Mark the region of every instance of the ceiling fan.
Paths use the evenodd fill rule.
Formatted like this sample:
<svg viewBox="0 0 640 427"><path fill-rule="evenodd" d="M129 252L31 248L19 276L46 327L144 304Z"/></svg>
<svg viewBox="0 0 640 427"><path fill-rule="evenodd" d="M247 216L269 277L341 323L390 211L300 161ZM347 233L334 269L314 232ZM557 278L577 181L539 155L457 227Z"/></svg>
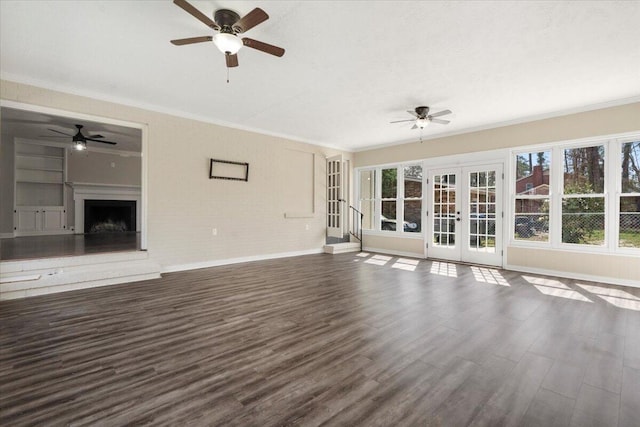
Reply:
<svg viewBox="0 0 640 427"><path fill-rule="evenodd" d="M212 20L185 0L173 0L175 4L209 27L217 32L212 36L203 36L171 40L172 44L180 46L189 44L213 41L218 49L225 54L227 68L239 66L237 53L242 46L246 46L275 56L282 57L286 51L282 48L249 38L239 38L238 35L247 31L270 18L260 7L254 9L242 18L236 12L226 9L220 9L214 12L214 20Z"/></svg>
<svg viewBox="0 0 640 427"><path fill-rule="evenodd" d="M101 135L84 135L81 130L85 126L76 123L77 133L74 135L65 133L54 129L48 128L48 130L65 136L66 137L72 137L73 146L77 151L86 150L86 145L87 141L97 142L106 144L115 145L118 143L114 142L101 139L105 137ZM46 137L52 137L51 135Z"/></svg>
<svg viewBox="0 0 640 427"><path fill-rule="evenodd" d="M414 121L415 123L411 129L416 129L418 128L423 129L428 126L430 122L441 124L447 124L451 122L448 120L444 120L436 118L453 113L449 110L444 110L433 114L429 114L430 107L425 106L417 106L414 111L408 110L407 112L415 118L404 120L393 121L389 123L407 122Z"/></svg>

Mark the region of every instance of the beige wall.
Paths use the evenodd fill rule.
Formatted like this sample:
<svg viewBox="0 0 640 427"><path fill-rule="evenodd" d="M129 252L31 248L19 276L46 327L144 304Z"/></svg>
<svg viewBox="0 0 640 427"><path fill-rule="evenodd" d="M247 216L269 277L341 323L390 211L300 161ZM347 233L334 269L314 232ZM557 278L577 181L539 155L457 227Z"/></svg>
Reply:
<svg viewBox="0 0 640 427"><path fill-rule="evenodd" d="M370 166L415 160L431 159L430 164L440 157L460 154L502 149L623 133L640 131L640 102L625 105L557 117L424 141L365 151L355 153L355 167ZM505 265L511 268L554 272L575 277L587 275L616 283L629 283L640 286L640 257L605 254L586 254L582 252L515 247L506 245L505 256ZM415 239L404 242L397 238L381 238L377 236L365 236L365 245L394 252L415 244ZM420 240L420 251L425 241ZM475 159L470 155L470 162Z"/></svg>
<svg viewBox="0 0 640 427"><path fill-rule="evenodd" d="M419 142L357 152L355 156L355 166L358 167L438 157L450 155L508 148L613 134L640 130L640 102L625 105L507 126L441 138L432 139Z"/></svg>
<svg viewBox="0 0 640 427"><path fill-rule="evenodd" d="M123 185L141 185L141 157L125 157L115 154L89 151L81 152L70 151L67 160L67 181L72 182Z"/></svg>
<svg viewBox="0 0 640 427"><path fill-rule="evenodd" d="M330 149L271 136L234 129L116 104L6 81L1 81L0 97L6 100L148 125L148 216L148 256L166 268L237 258L283 253L320 250L324 243L326 206L325 157L339 152ZM246 162L250 163L249 182L209 179L209 158ZM307 217L285 218L285 214L312 206L315 211ZM302 158L308 166L303 170L290 164ZM294 180L299 194L289 192L288 188ZM212 228L217 228L217 236L212 235Z"/></svg>
<svg viewBox="0 0 640 427"><path fill-rule="evenodd" d="M375 250L382 249L386 252L398 255L412 256L421 258L424 257L424 243L423 239L400 238L377 235L365 235L363 239L363 246L365 250Z"/></svg>

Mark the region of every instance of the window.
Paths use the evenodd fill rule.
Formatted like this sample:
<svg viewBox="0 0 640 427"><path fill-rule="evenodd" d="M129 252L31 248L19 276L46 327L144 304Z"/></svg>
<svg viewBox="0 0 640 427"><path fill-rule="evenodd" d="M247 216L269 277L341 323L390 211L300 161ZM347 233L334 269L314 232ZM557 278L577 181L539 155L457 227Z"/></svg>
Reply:
<svg viewBox="0 0 640 427"><path fill-rule="evenodd" d="M363 215L362 225L362 229L366 229L370 230L375 228L375 170L364 170L359 172L360 205L360 209Z"/></svg>
<svg viewBox="0 0 640 427"><path fill-rule="evenodd" d="M618 236L618 247L629 248L640 248L640 141L633 141L621 143L621 190L618 203L619 207Z"/></svg>
<svg viewBox="0 0 640 427"><path fill-rule="evenodd" d="M603 246L605 242L605 172L604 168L605 154L605 149L603 145L563 149L563 183L562 206L562 242L566 243Z"/></svg>
<svg viewBox="0 0 640 427"><path fill-rule="evenodd" d="M555 248L569 248L589 251L639 253L640 249L640 135L578 142L556 143L551 147L514 153L512 167L515 174L512 184L513 217L511 238L514 243L545 245Z"/></svg>
<svg viewBox="0 0 640 427"><path fill-rule="evenodd" d="M414 165L410 166L405 166L403 171L404 183L404 197L403 220L403 231L407 232L416 233L421 232L422 208L422 188L423 168L419 165Z"/></svg>
<svg viewBox="0 0 640 427"><path fill-rule="evenodd" d="M381 205L380 228L381 230L390 231L396 231L397 205L397 193L398 181L397 177L398 173L398 168L381 169Z"/></svg>
<svg viewBox="0 0 640 427"><path fill-rule="evenodd" d="M422 229L421 224L423 203L422 201L423 169L421 165L403 165L399 166L363 170L359 171L359 193L360 209L364 215L363 226L364 230L382 231L386 233L420 233ZM403 226L398 226L399 222Z"/></svg>
<svg viewBox="0 0 640 427"><path fill-rule="evenodd" d="M515 193L515 204L514 239L519 240L545 242L549 242L550 172L551 151L546 151L521 153L516 155Z"/></svg>

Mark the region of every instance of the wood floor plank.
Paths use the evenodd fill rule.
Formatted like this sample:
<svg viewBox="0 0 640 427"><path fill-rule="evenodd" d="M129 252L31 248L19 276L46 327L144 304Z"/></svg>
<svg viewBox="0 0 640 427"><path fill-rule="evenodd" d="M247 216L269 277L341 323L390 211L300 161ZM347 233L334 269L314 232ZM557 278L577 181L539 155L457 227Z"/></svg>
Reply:
<svg viewBox="0 0 640 427"><path fill-rule="evenodd" d="M540 283L561 283L592 301L576 301L544 294L520 273L459 265L417 260L414 272L393 267L398 257L364 254L316 255L232 265L168 274L155 280L0 302L0 425L120 425L124 424L249 426L386 425L426 426L563 425L614 424L639 425L637 408L640 313L614 306L567 279L537 277ZM640 295L638 290L623 288L627 293Z"/></svg>

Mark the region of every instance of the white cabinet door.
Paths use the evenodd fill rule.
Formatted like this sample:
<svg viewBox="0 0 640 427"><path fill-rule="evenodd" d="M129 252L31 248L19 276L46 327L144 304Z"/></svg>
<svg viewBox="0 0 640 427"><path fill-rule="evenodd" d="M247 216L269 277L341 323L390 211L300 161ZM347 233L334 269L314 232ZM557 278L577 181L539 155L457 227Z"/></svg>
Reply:
<svg viewBox="0 0 640 427"><path fill-rule="evenodd" d="M39 208L35 207L21 207L15 210L15 227L16 231L21 232L35 232L40 230L40 221Z"/></svg>
<svg viewBox="0 0 640 427"><path fill-rule="evenodd" d="M55 231L60 231L65 229L65 215L63 207L43 207L41 213L41 226L42 231L50 232Z"/></svg>
<svg viewBox="0 0 640 427"><path fill-rule="evenodd" d="M16 235L55 234L66 231L66 215L64 207L60 206L18 206L15 211L15 231Z"/></svg>

